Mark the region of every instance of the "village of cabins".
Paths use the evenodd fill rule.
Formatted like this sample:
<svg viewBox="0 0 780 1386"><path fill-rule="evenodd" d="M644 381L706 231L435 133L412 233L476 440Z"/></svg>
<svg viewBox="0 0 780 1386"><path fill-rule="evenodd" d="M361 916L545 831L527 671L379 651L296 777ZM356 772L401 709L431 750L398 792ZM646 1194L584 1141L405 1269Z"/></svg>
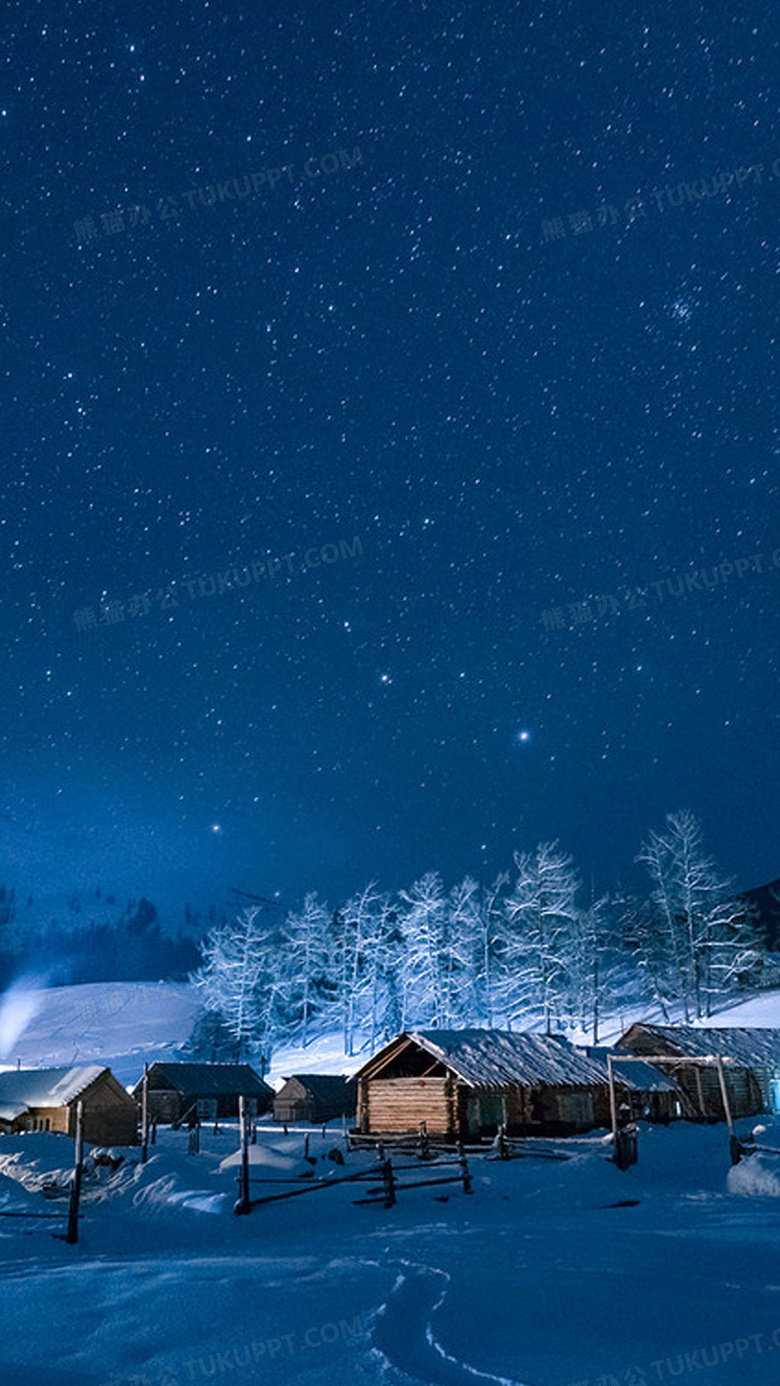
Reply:
<svg viewBox="0 0 780 1386"><path fill-rule="evenodd" d="M482 1140L502 1131L509 1136L566 1136L616 1124L618 1111L621 1122L722 1121L780 1110L780 1029L696 1027L634 1023L612 1049L579 1047L562 1037L486 1029L407 1031L386 1044L350 1077L307 1073L292 1074L277 1093L247 1064L154 1062L128 1092L106 1067L97 1064L45 1069L14 1069L0 1073L0 1135L43 1130L75 1136L77 1106L81 1106L84 1141L97 1146L123 1146L137 1144L143 1092L149 1122L178 1125L238 1117L240 1098L251 1117L267 1115L277 1122L320 1124L339 1118L355 1135L387 1139L421 1131L452 1140Z"/></svg>

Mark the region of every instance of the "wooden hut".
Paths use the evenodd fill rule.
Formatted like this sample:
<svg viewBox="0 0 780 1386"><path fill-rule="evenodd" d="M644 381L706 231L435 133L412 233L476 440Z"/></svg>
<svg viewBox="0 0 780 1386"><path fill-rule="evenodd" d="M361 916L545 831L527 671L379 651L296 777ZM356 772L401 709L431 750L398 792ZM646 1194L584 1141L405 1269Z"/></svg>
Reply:
<svg viewBox="0 0 780 1386"><path fill-rule="evenodd" d="M237 1117L240 1096L247 1098L249 1115L258 1115L270 1109L274 1092L248 1064L221 1064L164 1062L153 1062L148 1071L148 1116L162 1124L174 1124L197 1117L208 1120ZM143 1081L141 1077L132 1091L137 1104L141 1104Z"/></svg>
<svg viewBox="0 0 780 1386"><path fill-rule="evenodd" d="M509 1134L567 1134L587 1130L608 1120L609 1098L606 1068L564 1040L540 1035L492 1030L467 1029L453 1031L435 1030L404 1032L375 1055L355 1074L358 1088L357 1129L366 1134L413 1133L425 1121L428 1133L463 1138L494 1133L501 1124Z"/></svg>
<svg viewBox="0 0 780 1386"><path fill-rule="evenodd" d="M588 1056L606 1066L607 1054L611 1053L614 1082L620 1102L628 1105L632 1120L666 1124L682 1116L685 1108L685 1096L671 1075L648 1063L623 1060L622 1064L620 1053L600 1047L587 1047ZM609 1114L602 1111L599 1106L597 1114L605 1124L609 1124Z"/></svg>
<svg viewBox="0 0 780 1386"><path fill-rule="evenodd" d="M52 1131L75 1136L77 1102L82 1101L84 1138L87 1143L103 1145L131 1145L137 1142L138 1110L136 1104L108 1068L97 1064L46 1069L22 1069L0 1073L0 1127L6 1132L35 1131Z"/></svg>
<svg viewBox="0 0 780 1386"><path fill-rule="evenodd" d="M723 1061L723 1075L732 1116L739 1117L780 1110L780 1030L767 1028L661 1026L638 1022L630 1027L618 1042L618 1048L640 1055L653 1055L655 1066L672 1075L684 1095L685 1115L698 1120L723 1120L725 1115L717 1062L718 1055Z"/></svg>
<svg viewBox="0 0 780 1386"><path fill-rule="evenodd" d="M286 1079L283 1086L276 1095L273 1102L273 1118L279 1122L304 1122L320 1124L342 1116L354 1116L356 1105L356 1087L354 1081L343 1076L315 1074L298 1074Z"/></svg>

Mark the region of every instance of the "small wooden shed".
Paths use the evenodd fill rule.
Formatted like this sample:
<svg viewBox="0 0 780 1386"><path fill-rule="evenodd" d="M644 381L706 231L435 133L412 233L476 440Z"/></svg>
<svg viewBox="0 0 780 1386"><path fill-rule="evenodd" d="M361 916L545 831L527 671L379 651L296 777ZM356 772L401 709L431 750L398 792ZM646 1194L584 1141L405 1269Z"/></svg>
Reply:
<svg viewBox="0 0 780 1386"><path fill-rule="evenodd" d="M358 1088L357 1129L366 1134L413 1133L425 1121L428 1132L457 1138L493 1134L501 1124L509 1134L569 1134L590 1129L608 1120L609 1098L606 1068L562 1039L532 1034L494 1030L467 1029L404 1032L375 1055L355 1074Z"/></svg>
<svg viewBox="0 0 780 1386"><path fill-rule="evenodd" d="M137 1143L138 1110L136 1104L108 1068L97 1064L46 1069L11 1070L0 1074L0 1126L5 1132L50 1131L75 1136L77 1101L82 1101L84 1140L92 1145L131 1145Z"/></svg>
<svg viewBox="0 0 780 1386"><path fill-rule="evenodd" d="M249 1115L258 1115L269 1110L274 1096L273 1090L248 1064L184 1063L163 1061L152 1063L148 1073L148 1117L164 1124L172 1124L199 1117L202 1121L238 1117L239 1097L247 1098ZM133 1095L137 1104L141 1104L143 1081L142 1077L133 1088Z"/></svg>
<svg viewBox="0 0 780 1386"><path fill-rule="evenodd" d="M314 1074L298 1074L286 1079L283 1086L276 1095L273 1102L273 1118L279 1122L305 1122L320 1124L342 1116L354 1117L356 1106L356 1086L354 1080L341 1076Z"/></svg>
<svg viewBox="0 0 780 1386"><path fill-rule="evenodd" d="M618 1048L640 1055L654 1055L654 1066L672 1075L684 1095L685 1113L691 1120L721 1121L725 1116L718 1069L715 1061L719 1055L724 1062L723 1073L732 1116L741 1117L780 1110L780 1030L772 1028L661 1026L638 1022L630 1027L618 1042Z"/></svg>

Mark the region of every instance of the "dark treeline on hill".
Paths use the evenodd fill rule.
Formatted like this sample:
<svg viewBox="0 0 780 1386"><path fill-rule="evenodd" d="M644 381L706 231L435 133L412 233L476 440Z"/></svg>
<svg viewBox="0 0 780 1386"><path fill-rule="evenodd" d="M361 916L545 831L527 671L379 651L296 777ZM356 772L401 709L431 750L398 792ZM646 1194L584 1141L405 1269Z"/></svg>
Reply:
<svg viewBox="0 0 780 1386"><path fill-rule="evenodd" d="M189 973L199 965L201 954L192 936L218 921L214 908L205 917L185 910L186 929L174 936L164 931L153 903L145 898L120 902L112 894L72 892L62 905L36 901L35 896L19 893L14 887L4 884L0 886L0 986L5 987L23 972L34 972L46 978L50 985L73 985L101 981L186 980Z"/></svg>
<svg viewBox="0 0 780 1386"><path fill-rule="evenodd" d="M586 1034L597 1044L603 1015L617 1016L623 1006L648 1003L666 1019L677 1014L687 1022L712 1015L735 996L779 983L777 959L771 956L776 934L755 902L742 895L705 853L701 825L688 810L667 815L663 829L649 833L636 860L644 868L646 887L638 896L618 891L597 898L585 889L572 861L554 841L514 855L513 866L486 888L469 876L448 889L435 871L393 894L373 883L334 909L312 892L283 918L259 904L212 928L202 942L203 965L193 978L211 1015L191 1041L204 1058L233 1048L233 1056L255 1055L263 1068L279 1043L309 1044L320 1033L341 1031L345 1054L357 1053L409 1027L454 1028L481 1026Z"/></svg>

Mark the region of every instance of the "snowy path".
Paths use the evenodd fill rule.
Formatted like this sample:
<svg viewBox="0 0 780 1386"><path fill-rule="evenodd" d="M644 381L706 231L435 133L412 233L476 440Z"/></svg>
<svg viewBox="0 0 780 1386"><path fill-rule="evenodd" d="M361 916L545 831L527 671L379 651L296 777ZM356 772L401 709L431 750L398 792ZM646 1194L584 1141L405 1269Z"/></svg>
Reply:
<svg viewBox="0 0 780 1386"><path fill-rule="evenodd" d="M428 1383L432 1386L527 1386L518 1381L486 1372L460 1361L447 1351L437 1339L435 1325L436 1313L444 1305L451 1280L450 1274L440 1268L405 1263L387 1302L380 1307L372 1334L374 1345L388 1366L398 1368L413 1380Z"/></svg>

